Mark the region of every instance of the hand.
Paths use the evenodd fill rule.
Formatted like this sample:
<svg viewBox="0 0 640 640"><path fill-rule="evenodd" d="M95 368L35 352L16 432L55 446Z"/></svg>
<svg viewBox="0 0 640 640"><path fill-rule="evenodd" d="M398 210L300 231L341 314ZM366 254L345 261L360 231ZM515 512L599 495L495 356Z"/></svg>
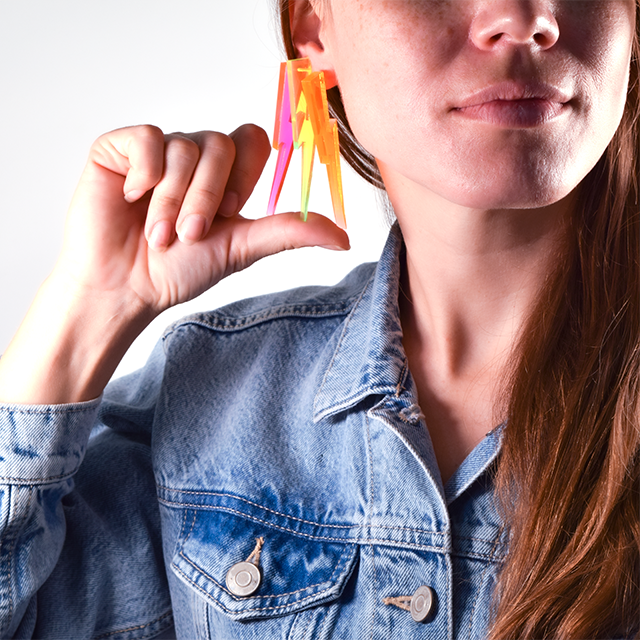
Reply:
<svg viewBox="0 0 640 640"><path fill-rule="evenodd" d="M211 132L164 135L158 128L149 126L130 127L109 133L96 140L69 210L62 253L49 279L43 284L16 336L0 361L0 402L39 404L76 402L98 397L131 343L153 318L168 307L192 299L229 274L243 268L262 257L290 248L319 245L344 249L349 247L347 235L324 216L310 214L306 224L295 213L270 216L251 222L238 214L253 190L271 150L265 131L247 124L228 136Z"/></svg>
<svg viewBox="0 0 640 640"><path fill-rule="evenodd" d="M75 296L103 299L113 294L137 308L141 306L155 315L171 306L192 299L230 273L243 269L260 258L286 249L316 245L345 249L349 247L347 235L326 218L311 214L307 223L301 222L295 213L266 217L253 222L238 215L253 190L271 151L266 133L254 125L243 125L229 136L211 132L165 135L155 126L139 126L117 130L102 136L92 146L88 162L73 199L68 216L63 252L53 275L68 282Z"/></svg>

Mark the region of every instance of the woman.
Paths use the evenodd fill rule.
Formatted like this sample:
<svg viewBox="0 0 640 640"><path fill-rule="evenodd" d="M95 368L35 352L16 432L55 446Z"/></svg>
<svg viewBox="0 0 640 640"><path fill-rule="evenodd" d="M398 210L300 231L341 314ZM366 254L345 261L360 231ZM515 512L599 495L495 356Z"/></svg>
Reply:
<svg viewBox="0 0 640 640"><path fill-rule="evenodd" d="M557 638L634 637L638 630L638 426L640 235L638 208L638 3L633 0L515 0L283 2L281 8L288 55L306 56L330 81L334 111L342 118L346 157L375 183L383 183L397 219L379 264L359 267L337 287L281 293L192 317L172 326L142 372L115 383L97 400L126 348L152 317L266 254L297 246L348 247L346 235L319 215L302 224L293 213L248 223L238 215L266 161L269 145L263 132L245 125L228 137L208 132L166 135L150 126L108 133L96 142L70 209L63 254L0 365L3 439L2 633L9 637L154 637L173 624L178 637L259 638L391 637Z"/></svg>

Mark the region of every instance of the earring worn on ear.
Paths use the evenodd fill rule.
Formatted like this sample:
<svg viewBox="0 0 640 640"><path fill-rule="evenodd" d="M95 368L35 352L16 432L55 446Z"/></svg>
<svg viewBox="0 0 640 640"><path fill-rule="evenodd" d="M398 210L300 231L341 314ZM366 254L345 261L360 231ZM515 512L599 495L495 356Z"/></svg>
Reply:
<svg viewBox="0 0 640 640"><path fill-rule="evenodd" d="M267 213L274 214L294 148L302 148L301 218L306 221L314 159L316 148L321 163L327 166L328 177L336 224L346 230L341 172L337 121L329 117L324 72L313 72L308 58L290 60L281 64L273 147L278 150L278 158Z"/></svg>

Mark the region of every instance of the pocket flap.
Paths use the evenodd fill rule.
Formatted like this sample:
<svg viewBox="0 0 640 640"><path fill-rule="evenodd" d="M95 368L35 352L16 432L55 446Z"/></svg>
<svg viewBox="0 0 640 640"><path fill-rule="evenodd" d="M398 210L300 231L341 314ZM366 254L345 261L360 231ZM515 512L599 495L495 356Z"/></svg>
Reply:
<svg viewBox="0 0 640 640"><path fill-rule="evenodd" d="M309 537L262 524L253 520L216 510L189 511L184 538L173 559L172 568L178 577L196 590L214 606L236 620L245 620L285 615L334 600L340 596L355 564L357 545L346 541ZM234 595L227 585L227 574L232 567L248 560L253 563L258 539L262 539L256 564L260 574L259 587L249 596Z"/></svg>

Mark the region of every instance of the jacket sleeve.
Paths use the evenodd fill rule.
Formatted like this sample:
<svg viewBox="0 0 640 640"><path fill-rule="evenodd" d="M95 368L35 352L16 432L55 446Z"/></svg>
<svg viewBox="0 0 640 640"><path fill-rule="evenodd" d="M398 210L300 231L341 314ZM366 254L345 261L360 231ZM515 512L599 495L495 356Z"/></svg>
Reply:
<svg viewBox="0 0 640 640"><path fill-rule="evenodd" d="M150 443L155 401L162 376L163 356L160 346L142 371L112 383L101 399L85 403L54 406L0 405L0 638L107 638L111 640L153 637L172 625L171 608L163 562L159 512L152 469Z"/></svg>

